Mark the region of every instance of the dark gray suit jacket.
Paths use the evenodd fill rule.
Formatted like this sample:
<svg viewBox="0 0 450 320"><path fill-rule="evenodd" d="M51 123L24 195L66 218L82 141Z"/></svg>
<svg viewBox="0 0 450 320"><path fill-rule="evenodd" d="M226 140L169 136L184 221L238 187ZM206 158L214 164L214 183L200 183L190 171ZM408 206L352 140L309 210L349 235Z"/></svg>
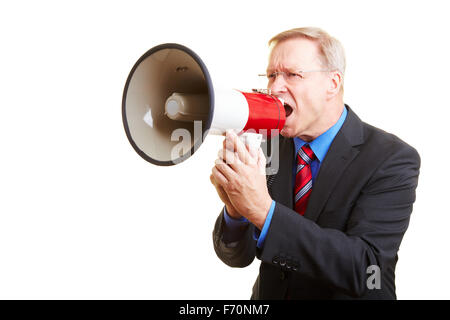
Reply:
<svg viewBox="0 0 450 320"><path fill-rule="evenodd" d="M293 140L281 137L280 144L280 167L268 190L276 204L270 227L262 248L257 248L253 237L254 227L251 223L243 228L240 240L233 243L225 243L223 237L225 226L222 212L217 219L213 233L214 248L219 258L230 267L246 267L257 257L261 262L259 274L253 288L252 299L345 299L352 298L375 299L395 299L395 269L400 243L407 228L415 199L415 191L418 181L420 158L416 150L395 136L362 122L348 106L347 118L331 145L316 177L305 215L301 216L293 210L293 192L292 188L294 149ZM377 277L371 266L378 266L381 288L374 287Z"/></svg>

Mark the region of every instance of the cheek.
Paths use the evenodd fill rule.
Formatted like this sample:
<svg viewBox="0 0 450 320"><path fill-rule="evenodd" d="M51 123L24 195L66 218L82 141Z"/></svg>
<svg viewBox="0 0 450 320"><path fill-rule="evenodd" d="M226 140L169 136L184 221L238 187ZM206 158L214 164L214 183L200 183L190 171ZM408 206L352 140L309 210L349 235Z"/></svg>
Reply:
<svg viewBox="0 0 450 320"><path fill-rule="evenodd" d="M312 104L314 104L315 98L317 95L314 88L302 87L304 88L299 89L295 92L294 97L295 100L299 110L306 109L310 109Z"/></svg>
<svg viewBox="0 0 450 320"><path fill-rule="evenodd" d="M314 85L309 89L313 91L316 98L320 100L324 100L326 98L327 94L328 86L327 79L320 79L322 80L317 80L314 84Z"/></svg>
<svg viewBox="0 0 450 320"><path fill-rule="evenodd" d="M297 106L300 106L304 104L308 99L308 91L307 89L303 87L304 88L298 88L294 90L292 90L292 95L294 99L297 104Z"/></svg>
<svg viewBox="0 0 450 320"><path fill-rule="evenodd" d="M306 87L305 87L302 93L301 98L304 102L305 103L309 104L310 107L314 109L320 106L324 100L326 90L325 92L323 86L324 85L310 85Z"/></svg>

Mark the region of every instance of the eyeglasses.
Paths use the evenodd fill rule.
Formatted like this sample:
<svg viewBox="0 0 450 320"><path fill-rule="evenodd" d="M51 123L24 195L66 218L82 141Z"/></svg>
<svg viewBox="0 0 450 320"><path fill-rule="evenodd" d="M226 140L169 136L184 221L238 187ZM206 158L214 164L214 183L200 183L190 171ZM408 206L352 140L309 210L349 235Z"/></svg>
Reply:
<svg viewBox="0 0 450 320"><path fill-rule="evenodd" d="M278 75L282 75L285 81L291 84L295 84L304 79L304 73L321 72L330 72L334 70L305 70L307 71L289 72L291 71L283 72L275 72L267 74L258 74L258 76L267 78L268 82L271 83L275 81Z"/></svg>

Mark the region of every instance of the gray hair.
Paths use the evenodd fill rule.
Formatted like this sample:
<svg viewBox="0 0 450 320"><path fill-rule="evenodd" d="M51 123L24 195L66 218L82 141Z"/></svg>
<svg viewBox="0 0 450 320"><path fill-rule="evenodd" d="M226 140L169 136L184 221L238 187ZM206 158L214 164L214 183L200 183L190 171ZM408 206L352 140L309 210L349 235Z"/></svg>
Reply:
<svg viewBox="0 0 450 320"><path fill-rule="evenodd" d="M342 44L336 39L320 28L312 27L304 27L302 28L297 28L285 31L278 34L270 39L268 44L273 48L279 43L286 40L294 38L305 38L317 42L319 46L320 55L320 60L325 67L331 70L336 70L341 73L342 77L344 76L346 65L345 53Z"/></svg>

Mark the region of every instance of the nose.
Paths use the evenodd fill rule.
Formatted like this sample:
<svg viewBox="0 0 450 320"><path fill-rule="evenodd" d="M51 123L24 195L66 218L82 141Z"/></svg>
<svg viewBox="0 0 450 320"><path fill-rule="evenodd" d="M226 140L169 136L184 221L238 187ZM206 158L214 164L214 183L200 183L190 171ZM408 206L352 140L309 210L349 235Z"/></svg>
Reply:
<svg viewBox="0 0 450 320"><path fill-rule="evenodd" d="M272 94L276 94L285 93L287 90L286 86L286 82L283 75L282 74L278 74L273 81L269 81L268 85L268 89L270 90Z"/></svg>

